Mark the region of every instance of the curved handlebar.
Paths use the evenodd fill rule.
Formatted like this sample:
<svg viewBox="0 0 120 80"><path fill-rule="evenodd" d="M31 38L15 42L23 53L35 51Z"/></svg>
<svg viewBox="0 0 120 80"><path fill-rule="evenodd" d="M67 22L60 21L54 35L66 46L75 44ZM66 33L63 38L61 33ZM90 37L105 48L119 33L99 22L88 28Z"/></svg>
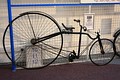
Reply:
<svg viewBox="0 0 120 80"><path fill-rule="evenodd" d="M79 25L81 28L82 29L85 31L91 32L87 29L87 27L86 26L82 26L80 23L80 20L78 19L74 19L75 22L79 23ZM99 32L94 32L98 35L96 36L100 36ZM91 39L93 38L88 35ZM95 39L98 37L94 38Z"/></svg>
<svg viewBox="0 0 120 80"><path fill-rule="evenodd" d="M74 19L75 22L79 22L80 24L80 22L79 18L78 20Z"/></svg>
<svg viewBox="0 0 120 80"><path fill-rule="evenodd" d="M83 26L80 24L80 20L79 19L75 20L77 19L74 19L75 22L79 23L80 27L85 31L87 31L87 27Z"/></svg>

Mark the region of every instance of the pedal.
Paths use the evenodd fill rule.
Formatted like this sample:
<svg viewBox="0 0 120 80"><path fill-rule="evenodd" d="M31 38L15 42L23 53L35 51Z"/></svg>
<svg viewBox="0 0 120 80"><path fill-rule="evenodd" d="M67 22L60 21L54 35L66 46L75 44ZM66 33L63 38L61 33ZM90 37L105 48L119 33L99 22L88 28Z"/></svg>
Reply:
<svg viewBox="0 0 120 80"><path fill-rule="evenodd" d="M77 58L75 51L74 51L70 53L68 57L69 62L73 62L73 60Z"/></svg>

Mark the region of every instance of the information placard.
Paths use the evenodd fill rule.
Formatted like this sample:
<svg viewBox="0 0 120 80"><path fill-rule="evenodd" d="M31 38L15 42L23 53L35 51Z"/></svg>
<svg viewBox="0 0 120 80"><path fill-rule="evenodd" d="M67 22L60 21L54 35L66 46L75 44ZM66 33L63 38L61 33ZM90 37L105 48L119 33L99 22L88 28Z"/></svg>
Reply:
<svg viewBox="0 0 120 80"><path fill-rule="evenodd" d="M85 13L84 16L84 26L88 27L86 28L89 29L93 29L94 27L94 14L96 13Z"/></svg>
<svg viewBox="0 0 120 80"><path fill-rule="evenodd" d="M27 48L26 55L26 67L28 68L32 68L39 67L43 65L42 58L42 53L41 49L37 46L31 46L28 50Z"/></svg>

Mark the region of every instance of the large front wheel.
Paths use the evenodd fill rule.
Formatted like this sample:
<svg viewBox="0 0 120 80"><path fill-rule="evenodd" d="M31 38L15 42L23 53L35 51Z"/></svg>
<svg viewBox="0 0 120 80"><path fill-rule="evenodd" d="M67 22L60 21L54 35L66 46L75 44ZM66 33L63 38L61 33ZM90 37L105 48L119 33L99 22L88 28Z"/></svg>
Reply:
<svg viewBox="0 0 120 80"><path fill-rule="evenodd" d="M95 65L100 66L106 65L106 64L110 63L113 59L115 55L114 50L115 52L115 48L114 45L112 41L108 39L101 39L102 45L105 53L101 53L100 44L99 46L99 41L98 40L93 43L90 49L89 53L89 57L90 59Z"/></svg>
<svg viewBox="0 0 120 80"><path fill-rule="evenodd" d="M13 20L7 27L5 30L3 37L3 47L8 58L12 61L11 52L11 48L9 32L9 28L12 27L13 35L12 35L14 40L12 41L14 41L15 61L16 65L21 67L23 68L30 69L34 69L43 68L49 65L55 61L58 57L62 49L63 45L63 35L61 34L57 36L49 38L49 39L43 41L36 44L34 44L30 43L34 40L50 35L50 34L61 33L61 31L60 27L55 19L49 15L45 13L36 11L32 11L30 12L26 12L21 14L14 19Z"/></svg>

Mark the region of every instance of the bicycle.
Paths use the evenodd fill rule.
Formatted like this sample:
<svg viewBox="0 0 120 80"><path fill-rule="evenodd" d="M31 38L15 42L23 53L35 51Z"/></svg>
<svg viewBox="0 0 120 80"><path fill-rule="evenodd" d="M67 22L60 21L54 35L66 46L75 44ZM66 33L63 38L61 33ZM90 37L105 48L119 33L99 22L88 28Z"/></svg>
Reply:
<svg viewBox="0 0 120 80"><path fill-rule="evenodd" d="M113 43L114 42L116 49L116 55L120 57L120 29L119 29L114 33L113 37L114 37Z"/></svg>
<svg viewBox="0 0 120 80"><path fill-rule="evenodd" d="M12 25L13 31L14 40L15 60L15 64L18 66L20 66L26 69L40 69L46 67L51 64L58 58L61 58L58 56L63 56L59 54L62 52L63 42L63 34L74 34L79 35L78 50L77 54L74 50L69 52L71 53L68 55L68 59L71 63L74 59L78 59L80 58L80 54L82 54L84 53L86 49L88 49L91 44L91 46L89 52L89 57L90 59L93 63L94 64L98 66L102 66L107 64L111 62L115 55L114 53L115 49L113 42L110 40L105 38L101 39L100 36L99 32L96 32L96 37L94 38L87 33L82 32L82 30L87 31L87 29L86 27L81 25L80 22L80 20L73 20L78 23L80 27L80 31L78 32L73 32L74 27L67 27L62 23L64 30L62 30L57 22L53 17L46 13L38 11L29 11L31 12L26 12L21 14L12 20L11 24L10 22L9 24L5 30L3 36L3 47L6 54L8 58L12 61L10 54L10 37L6 35L9 35L9 29L10 25ZM82 35L86 35L92 40L88 45L82 52L80 48L81 46L81 41ZM29 55L29 60L28 58ZM22 62L22 66L21 64ZM32 63L29 63L30 62Z"/></svg>

